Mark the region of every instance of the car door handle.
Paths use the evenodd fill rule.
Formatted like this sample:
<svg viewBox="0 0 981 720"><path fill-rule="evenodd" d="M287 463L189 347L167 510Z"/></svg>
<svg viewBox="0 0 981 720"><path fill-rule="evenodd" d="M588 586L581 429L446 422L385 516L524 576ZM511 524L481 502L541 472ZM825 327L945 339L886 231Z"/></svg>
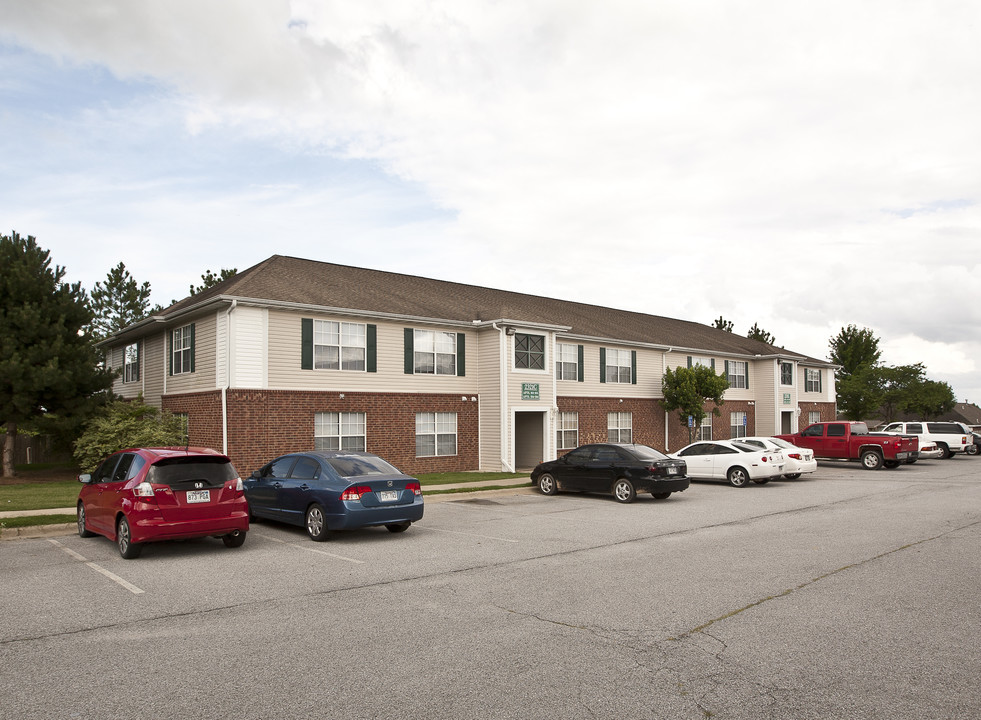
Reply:
<svg viewBox="0 0 981 720"><path fill-rule="evenodd" d="M298 487L300 488L297 489L303 490L307 490L311 488L305 483Z"/></svg>
<svg viewBox="0 0 981 720"><path fill-rule="evenodd" d="M272 484L272 487L277 489L282 487L282 483L278 482L276 482Z"/></svg>

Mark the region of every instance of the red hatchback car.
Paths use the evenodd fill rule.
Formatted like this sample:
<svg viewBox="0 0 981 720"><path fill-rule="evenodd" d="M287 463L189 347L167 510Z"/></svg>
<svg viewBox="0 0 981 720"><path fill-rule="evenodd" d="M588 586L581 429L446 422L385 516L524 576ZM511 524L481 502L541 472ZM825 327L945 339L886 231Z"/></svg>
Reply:
<svg viewBox="0 0 981 720"><path fill-rule="evenodd" d="M79 494L77 505L78 534L83 538L99 534L115 541L123 558L138 558L146 542L209 536L221 537L227 547L239 547L244 543L249 526L247 502L244 495L243 483L228 457L206 448L145 448L120 451L107 458L94 473L80 475L79 479L84 485Z"/></svg>

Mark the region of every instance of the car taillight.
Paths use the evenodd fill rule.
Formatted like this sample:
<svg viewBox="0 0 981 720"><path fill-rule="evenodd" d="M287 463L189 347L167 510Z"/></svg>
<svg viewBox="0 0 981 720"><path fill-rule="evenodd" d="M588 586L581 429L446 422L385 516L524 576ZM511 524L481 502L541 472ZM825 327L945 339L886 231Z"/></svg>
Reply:
<svg viewBox="0 0 981 720"><path fill-rule="evenodd" d="M421 486L419 482L408 482L405 489L413 491L414 495L420 496L422 495Z"/></svg>
<svg viewBox="0 0 981 720"><path fill-rule="evenodd" d="M768 461L767 455L766 457L765 455L761 457L761 461L765 463L766 462Z"/></svg>
<svg viewBox="0 0 981 720"><path fill-rule="evenodd" d="M790 457L797 460L801 460L802 456L798 453L790 453L789 456Z"/></svg>
<svg viewBox="0 0 981 720"><path fill-rule="evenodd" d="M135 487L133 492L137 497L146 498L153 498L155 497L153 488L150 483L142 482Z"/></svg>
<svg viewBox="0 0 981 720"><path fill-rule="evenodd" d="M351 486L344 491L341 496L341 501L358 501L366 494L372 492L372 489L368 486Z"/></svg>

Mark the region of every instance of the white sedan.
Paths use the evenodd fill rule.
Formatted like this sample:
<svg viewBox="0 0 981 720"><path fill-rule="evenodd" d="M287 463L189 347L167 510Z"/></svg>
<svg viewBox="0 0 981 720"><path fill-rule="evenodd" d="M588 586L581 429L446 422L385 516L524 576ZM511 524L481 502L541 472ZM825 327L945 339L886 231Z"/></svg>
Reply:
<svg viewBox="0 0 981 720"><path fill-rule="evenodd" d="M816 471L817 463L812 449L801 448L779 438L767 437L744 437L737 440L765 449L782 451L786 461L784 469L784 477L788 479L797 479L804 473L811 473Z"/></svg>
<svg viewBox="0 0 981 720"><path fill-rule="evenodd" d="M725 480L735 487L746 487L751 480L758 484L764 484L774 477L778 477L783 474L785 459L782 452L765 450L739 441L717 440L695 442L674 453L669 453L670 457L684 460L687 465L689 477L697 479L714 479Z"/></svg>

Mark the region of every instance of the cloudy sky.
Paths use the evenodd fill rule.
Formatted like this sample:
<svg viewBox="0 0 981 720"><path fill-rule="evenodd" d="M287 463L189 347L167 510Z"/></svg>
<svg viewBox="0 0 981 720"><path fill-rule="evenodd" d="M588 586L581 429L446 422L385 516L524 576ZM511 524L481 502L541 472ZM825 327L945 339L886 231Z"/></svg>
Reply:
<svg viewBox="0 0 981 720"><path fill-rule="evenodd" d="M874 330L888 365L924 362L930 378L950 382L959 400L981 401L981 128L981 5L975 0L665 1L472 0L0 0L0 232L32 235L88 290L120 261L164 303L183 297L206 269L246 268L276 253L571 299L708 323L722 315L743 335L756 322L789 349L826 359L829 339L849 323Z"/></svg>

